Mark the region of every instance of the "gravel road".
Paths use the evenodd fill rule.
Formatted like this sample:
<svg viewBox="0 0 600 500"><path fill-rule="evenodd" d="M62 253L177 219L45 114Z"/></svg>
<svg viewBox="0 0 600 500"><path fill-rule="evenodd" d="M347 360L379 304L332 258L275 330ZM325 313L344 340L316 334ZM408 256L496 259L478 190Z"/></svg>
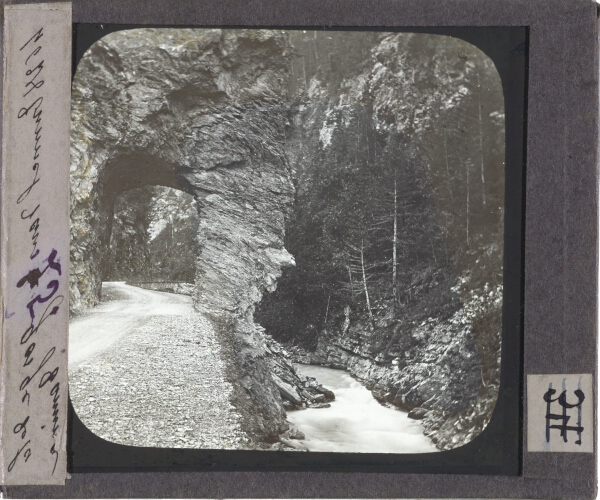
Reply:
<svg viewBox="0 0 600 500"><path fill-rule="evenodd" d="M69 370L77 368L79 364L111 346L125 336L144 324L153 316L186 316L194 313L191 297L168 293L151 291L127 285L123 282L104 282L103 287L103 295L112 298L91 309L81 316L71 320L69 327Z"/></svg>
<svg viewBox="0 0 600 500"><path fill-rule="evenodd" d="M75 319L70 323L69 364L70 396L77 415L92 432L109 441L137 446L226 449L244 449L250 441L241 428L239 415L230 403L232 388L225 376L225 367L220 344L209 321L192 309L191 297L147 290L113 282L103 284L103 295L113 299L89 310L84 316Z"/></svg>

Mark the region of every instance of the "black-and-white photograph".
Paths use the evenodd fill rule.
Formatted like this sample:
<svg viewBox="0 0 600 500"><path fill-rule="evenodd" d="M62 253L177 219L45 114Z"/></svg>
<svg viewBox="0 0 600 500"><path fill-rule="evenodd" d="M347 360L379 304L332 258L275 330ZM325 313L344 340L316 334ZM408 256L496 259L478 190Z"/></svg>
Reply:
<svg viewBox="0 0 600 500"><path fill-rule="evenodd" d="M69 392L77 417L96 435L110 442L139 447L363 453L426 453L454 449L474 440L488 425L498 397L502 327L505 171L505 121L502 83L492 60L471 43L450 36L407 32L305 30L142 28L111 32L90 47L77 66L72 86Z"/></svg>

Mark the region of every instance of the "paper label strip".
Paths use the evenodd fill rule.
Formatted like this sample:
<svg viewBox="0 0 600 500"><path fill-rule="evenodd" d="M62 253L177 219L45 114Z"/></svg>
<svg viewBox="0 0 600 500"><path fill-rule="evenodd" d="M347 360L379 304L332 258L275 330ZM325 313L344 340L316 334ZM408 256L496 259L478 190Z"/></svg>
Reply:
<svg viewBox="0 0 600 500"><path fill-rule="evenodd" d="M2 312L0 392L0 482L5 485L42 484L64 484L66 476L66 454L68 385L67 372L69 274L69 168L71 49L71 3L48 4L8 5L4 7L4 60L1 234L1 296Z"/></svg>

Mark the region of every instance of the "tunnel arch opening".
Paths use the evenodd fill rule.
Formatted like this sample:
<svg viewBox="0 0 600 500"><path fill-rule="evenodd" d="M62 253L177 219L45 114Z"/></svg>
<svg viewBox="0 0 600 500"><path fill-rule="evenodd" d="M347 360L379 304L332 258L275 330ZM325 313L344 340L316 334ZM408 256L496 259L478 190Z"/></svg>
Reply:
<svg viewBox="0 0 600 500"><path fill-rule="evenodd" d="M115 198L105 267L102 273L102 281L123 281L143 287L156 286L167 291L183 289L190 294L195 280L195 267L198 254L197 235L199 221L197 204L193 196L183 191L159 185L148 185L141 188L136 188L125 191Z"/></svg>

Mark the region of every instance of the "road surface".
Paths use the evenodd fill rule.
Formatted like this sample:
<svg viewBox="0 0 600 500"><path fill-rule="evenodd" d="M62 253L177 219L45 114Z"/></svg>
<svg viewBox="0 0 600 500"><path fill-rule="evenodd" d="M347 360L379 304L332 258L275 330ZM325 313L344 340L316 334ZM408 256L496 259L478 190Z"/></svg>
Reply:
<svg viewBox="0 0 600 500"><path fill-rule="evenodd" d="M122 283L103 283L104 294L112 299L93 308L70 323L69 362L69 392L76 414L93 433L111 442L134 446L180 448L246 449L250 442L241 425L241 417L231 402L233 388L226 375L233 356L221 342L211 322L193 309L191 297L136 288Z"/></svg>
<svg viewBox="0 0 600 500"><path fill-rule="evenodd" d="M76 369L81 363L112 346L117 341L144 325L152 316L188 316L193 314L192 298L188 296L148 290L128 285L123 282L103 282L103 294L119 297L118 299L104 302L71 321L69 325L69 369Z"/></svg>

